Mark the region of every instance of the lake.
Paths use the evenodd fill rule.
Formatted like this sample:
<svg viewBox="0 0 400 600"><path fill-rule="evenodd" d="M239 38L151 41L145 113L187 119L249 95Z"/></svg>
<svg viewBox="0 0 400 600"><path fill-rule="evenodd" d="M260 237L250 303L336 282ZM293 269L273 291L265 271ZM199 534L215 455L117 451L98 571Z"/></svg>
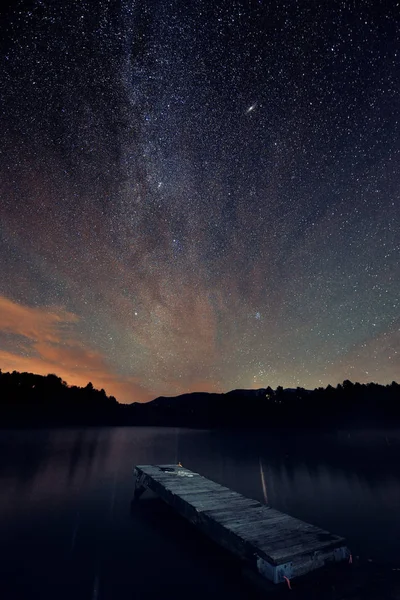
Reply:
<svg viewBox="0 0 400 600"><path fill-rule="evenodd" d="M157 499L145 494L136 506L131 506L134 480L133 469L135 464L180 462L185 466L237 491L287 513L346 537L353 554L362 560L400 566L400 432L341 432L327 435L249 432L224 432L142 427L19 431L0 431L0 597L6 599L84 599L180 598L203 599L212 590L211 597L252 598L252 592L239 576L236 563L229 555L193 530L192 526L175 515Z"/></svg>

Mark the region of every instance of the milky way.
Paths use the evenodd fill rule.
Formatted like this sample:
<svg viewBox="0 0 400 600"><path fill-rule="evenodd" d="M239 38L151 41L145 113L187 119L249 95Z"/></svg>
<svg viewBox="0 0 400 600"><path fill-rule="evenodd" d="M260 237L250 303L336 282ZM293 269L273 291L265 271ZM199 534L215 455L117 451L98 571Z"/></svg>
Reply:
<svg viewBox="0 0 400 600"><path fill-rule="evenodd" d="M0 368L57 373L71 383L92 382L126 402L196 390L227 390L238 387L315 387L348 379L386 383L400 376L399 298L400 264L400 118L400 9L395 3L370 1L173 1L159 2L37 0L10 4L3 10L1 62Z"/></svg>

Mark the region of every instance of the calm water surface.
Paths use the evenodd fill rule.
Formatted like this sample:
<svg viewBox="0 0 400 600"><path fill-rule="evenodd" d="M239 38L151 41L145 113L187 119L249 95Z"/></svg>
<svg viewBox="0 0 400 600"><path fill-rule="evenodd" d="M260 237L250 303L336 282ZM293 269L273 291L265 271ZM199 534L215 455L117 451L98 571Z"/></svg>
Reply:
<svg viewBox="0 0 400 600"><path fill-rule="evenodd" d="M206 593L211 597L250 598L251 593L237 574L237 566L230 556L193 530L191 526L175 515L157 499L144 496L132 510L133 468L135 464L181 462L185 466L248 496L346 537L354 555L362 559L400 564L400 436L396 433L368 432L319 436L305 436L199 431L153 428L93 429L22 431L0 431L0 597L6 599L84 598L91 600L141 598L203 598Z"/></svg>

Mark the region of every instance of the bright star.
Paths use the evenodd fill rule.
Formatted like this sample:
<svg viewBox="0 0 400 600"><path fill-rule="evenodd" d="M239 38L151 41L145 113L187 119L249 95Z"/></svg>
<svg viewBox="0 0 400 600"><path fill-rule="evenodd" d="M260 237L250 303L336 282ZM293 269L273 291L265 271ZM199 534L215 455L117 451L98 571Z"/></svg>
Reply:
<svg viewBox="0 0 400 600"><path fill-rule="evenodd" d="M253 104L246 110L246 114L248 114L254 110L256 108L257 104L255 103Z"/></svg>

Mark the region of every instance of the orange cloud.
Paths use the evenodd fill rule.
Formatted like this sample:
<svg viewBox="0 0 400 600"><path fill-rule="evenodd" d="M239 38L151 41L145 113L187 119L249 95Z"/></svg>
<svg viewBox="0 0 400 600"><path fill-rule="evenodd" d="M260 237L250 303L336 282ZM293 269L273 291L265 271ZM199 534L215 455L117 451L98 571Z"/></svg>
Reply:
<svg viewBox="0 0 400 600"><path fill-rule="evenodd" d="M10 300L4 296L0 296L0 331L23 336L31 340L40 340L48 342L59 342L62 332L62 328L78 321L77 316L62 310L54 310L52 311L48 309L24 306Z"/></svg>
<svg viewBox="0 0 400 600"><path fill-rule="evenodd" d="M77 316L60 309L35 308L22 305L0 296L0 332L25 337L22 354L20 342L16 341L14 351L0 350L0 367L6 371L11 370L25 371L45 375L49 373L55 373L71 385L85 386L90 380L96 388L103 388L122 402L145 401L151 399L152 394L141 385L136 377L122 377L112 371L102 354L84 346L73 329L73 325L79 321Z"/></svg>

